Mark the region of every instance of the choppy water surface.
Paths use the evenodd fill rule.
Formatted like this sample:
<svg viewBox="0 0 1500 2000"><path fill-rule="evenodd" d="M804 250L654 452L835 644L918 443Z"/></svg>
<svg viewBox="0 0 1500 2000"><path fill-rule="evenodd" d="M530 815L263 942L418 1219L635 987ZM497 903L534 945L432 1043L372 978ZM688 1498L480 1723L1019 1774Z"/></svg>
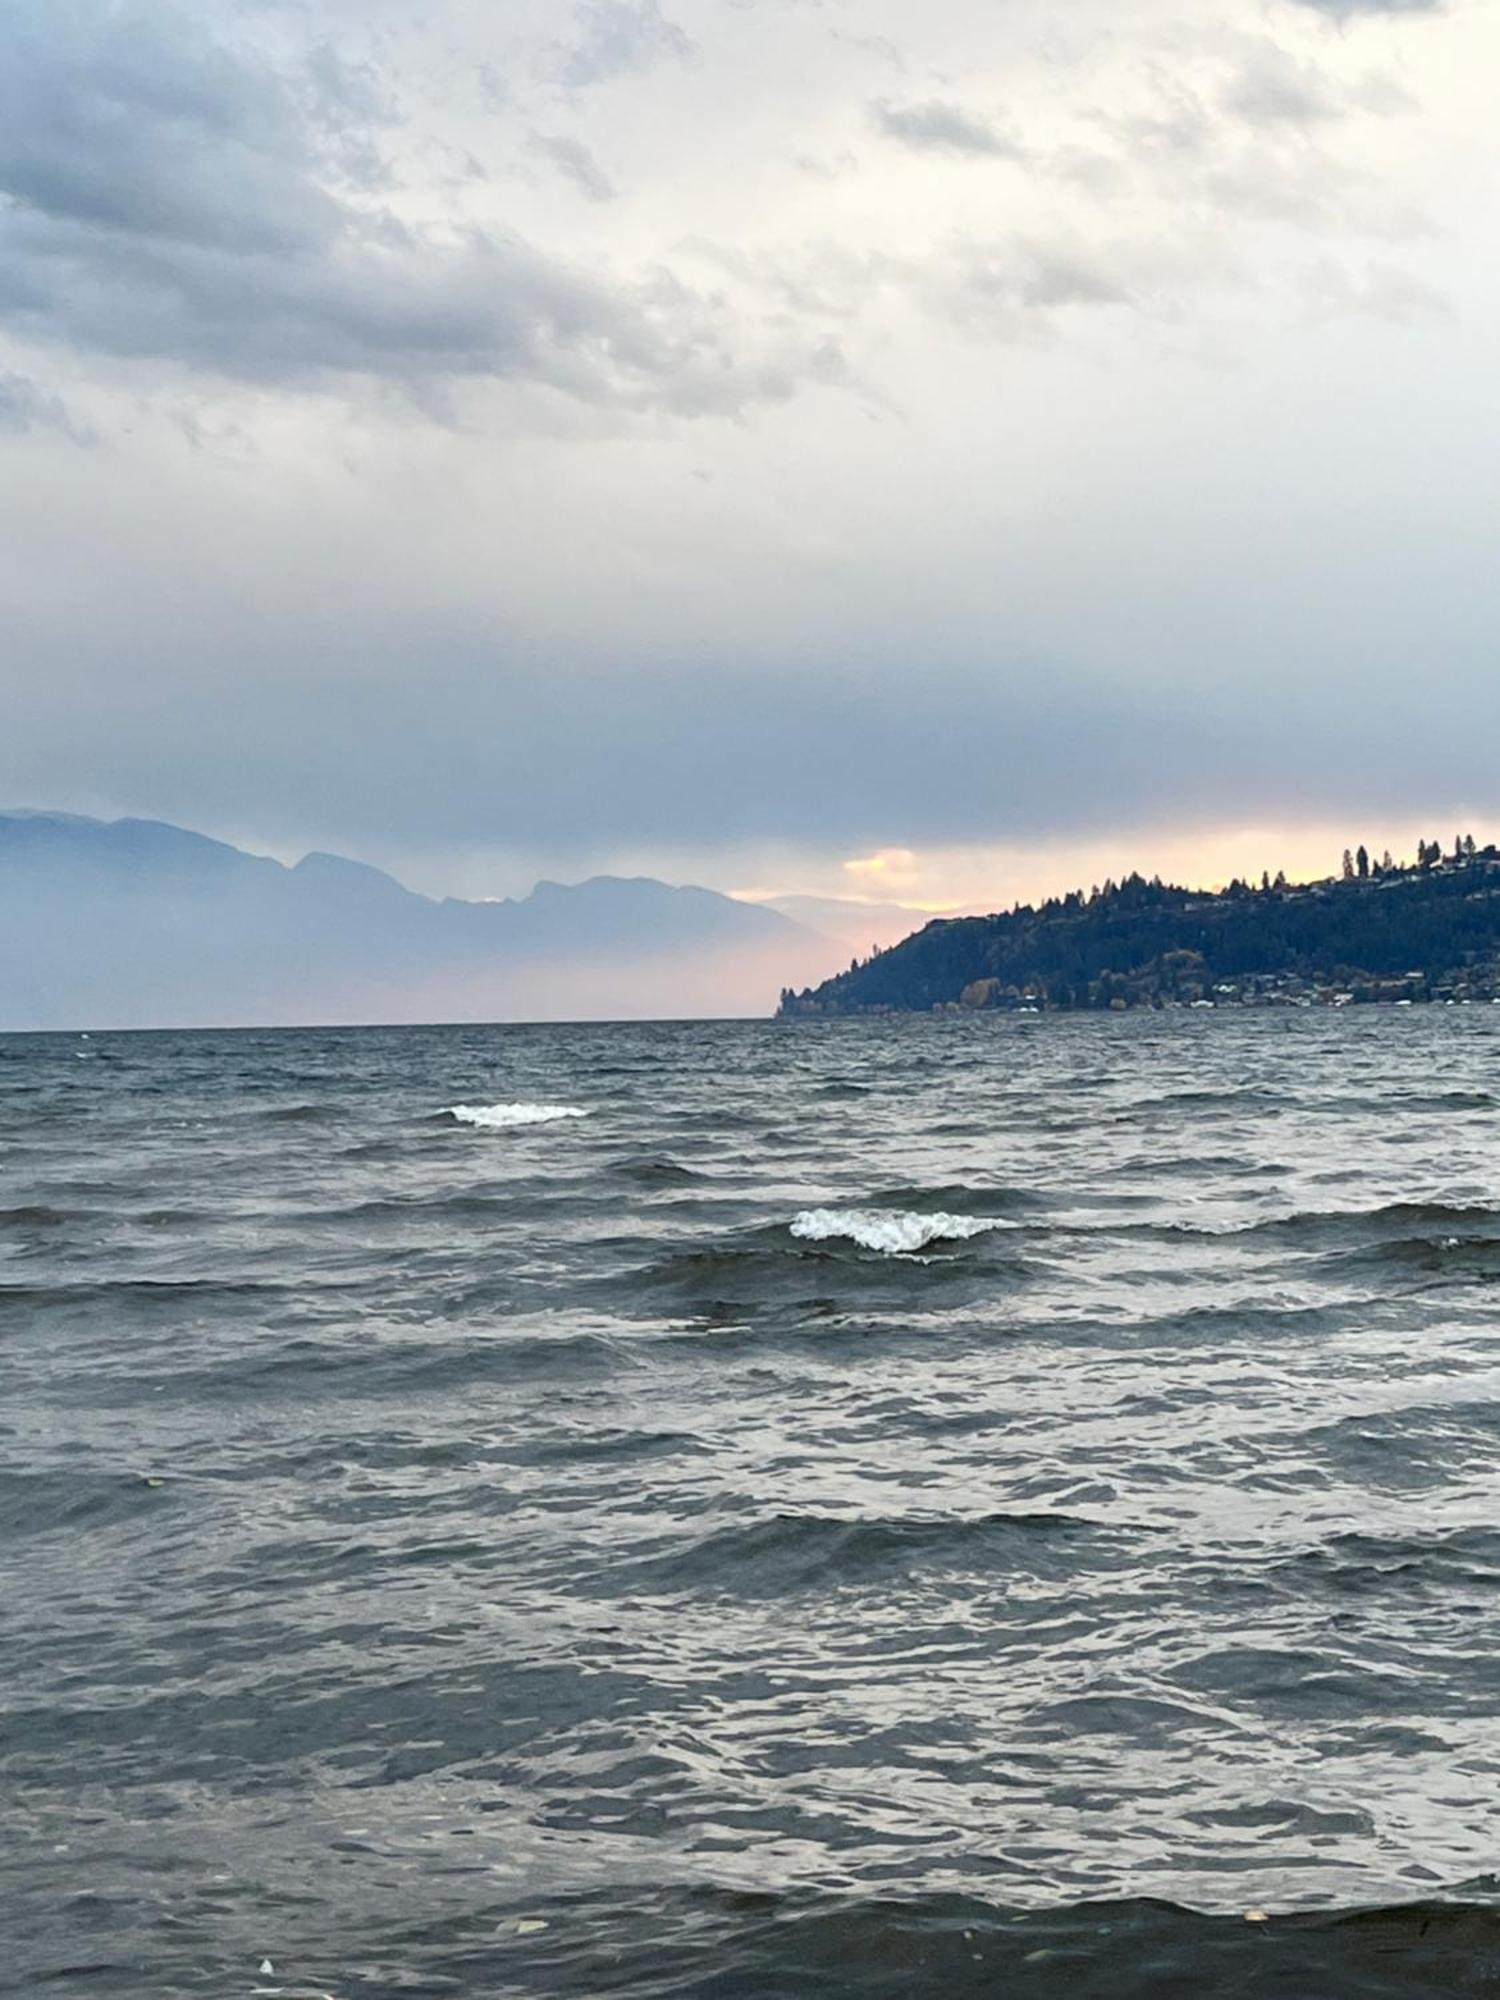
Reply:
<svg viewBox="0 0 1500 2000"><path fill-rule="evenodd" d="M0 1042L0 1988L42 1994L842 1996L1500 1992L1500 1012L1417 1010L1279 1015L13 1038Z"/></svg>

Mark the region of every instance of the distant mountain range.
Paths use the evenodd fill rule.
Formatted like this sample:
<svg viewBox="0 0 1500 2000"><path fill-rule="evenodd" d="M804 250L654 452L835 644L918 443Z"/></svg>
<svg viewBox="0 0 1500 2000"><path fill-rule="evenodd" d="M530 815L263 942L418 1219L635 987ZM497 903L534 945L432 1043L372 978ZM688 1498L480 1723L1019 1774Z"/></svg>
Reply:
<svg viewBox="0 0 1500 2000"><path fill-rule="evenodd" d="M991 916L941 920L815 987L782 994L783 1016L818 1016L901 1012L1090 1009L1123 1011L1140 1007L1491 1000L1500 996L1500 849L1476 846L1470 836L1445 856L1436 842L1425 843L1415 864L1373 863L1362 847L1336 878L1295 886L1278 877L1207 893L1140 877Z"/></svg>
<svg viewBox="0 0 1500 2000"><path fill-rule="evenodd" d="M818 978L846 959L849 948L770 907L644 878L597 877L571 887L543 881L523 900L472 902L418 895L376 868L333 855L313 853L293 867L169 824L139 819L102 820L50 812L0 813L0 1029L540 1018L609 1018L770 1012L789 965Z"/></svg>

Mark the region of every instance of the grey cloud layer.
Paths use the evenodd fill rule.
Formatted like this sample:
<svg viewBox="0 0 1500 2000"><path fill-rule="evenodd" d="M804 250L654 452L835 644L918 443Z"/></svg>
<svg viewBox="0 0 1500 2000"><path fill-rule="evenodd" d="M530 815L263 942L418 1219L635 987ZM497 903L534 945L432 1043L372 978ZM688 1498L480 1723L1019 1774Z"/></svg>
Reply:
<svg viewBox="0 0 1500 2000"><path fill-rule="evenodd" d="M749 287L735 303L660 266L618 274L454 210L423 223L401 218L380 141L392 114L374 76L323 47L281 64L212 36L213 9L192 16L158 0L120 11L97 0L18 0L0 18L0 325L27 341L284 387L371 376L424 392L468 379L536 384L611 410L733 415L847 378L839 329L873 287L844 277L860 256L830 244L812 252L798 290ZM1317 70L1262 41L1231 72L1215 107L1183 87L1153 116L1115 120L1116 155L1093 162L1103 175L1160 171L1165 186L1236 214L1278 216L1309 226L1338 202L1338 181L1313 149L1225 153L1224 130L1298 135L1335 120L1343 107ZM1153 262L1151 246L1088 242L1059 221L1050 242L1015 230L1003 246L965 250L956 239L923 258L881 254L875 290L900 283L983 338L1010 338L1058 306L1137 303L1145 293L1121 271ZM570 94L695 55L694 42L653 0L587 0L553 51L554 76ZM897 148L952 159L1020 161L1037 180L1065 173L976 109L935 96L876 100L865 108L875 131ZM519 147L597 205L613 200L617 186L581 136L536 123ZM1166 237L1153 256L1179 287L1192 280Z"/></svg>
<svg viewBox="0 0 1500 2000"><path fill-rule="evenodd" d="M0 0L0 443L0 590L11 628L0 798L163 815L297 846L588 853L650 841L708 854L728 841L884 846L1074 829L1163 815L1317 809L1398 792L1483 798L1494 758L1474 722L1493 676L1491 301L1481 177L1493 150L1468 86L1495 45L1475 6L1119 0L934 0L931 12L859 0L859 38L817 6L694 0L320 0Z"/></svg>
<svg viewBox="0 0 1500 2000"><path fill-rule="evenodd" d="M420 385L462 376L539 382L590 403L725 414L791 394L801 382L837 380L841 365L829 344L782 333L748 337L719 306L661 271L627 281L582 268L514 235L468 227L419 231L381 201L380 168L369 146L370 106L350 80L324 63L293 77L217 43L185 16L159 8L123 14L81 0L57 10L32 2L0 21L0 323L33 342L61 341L90 354L174 362L246 381L292 384L352 372ZM581 143L541 137L539 147L592 196L605 197L609 184ZM615 8L594 9L596 36L620 30Z"/></svg>
<svg viewBox="0 0 1500 2000"><path fill-rule="evenodd" d="M428 671L354 703L312 677L268 701L227 708L211 684L178 694L170 712L80 713L59 700L7 759L16 796L33 796L49 733L81 769L144 774L70 802L221 825L293 824L300 839L384 852L503 847L549 853L560 867L620 840L711 848L769 838L839 849L1057 834L1175 818L1362 810L1396 799L1403 815L1444 798L1493 799L1492 754L1482 731L1456 736L1420 681L1402 690L1388 674L1378 704L1360 690L1320 682L1313 662L1267 677L1249 700L1241 662L1184 698L1121 683L1103 690L1000 644L982 675L935 662L930 634L885 650L866 644L853 661L830 650L799 676L639 667L579 681L491 654L465 659L454 634L411 633ZM400 639L364 632L371 657L391 656ZM1471 700L1477 677L1465 669L1458 680Z"/></svg>

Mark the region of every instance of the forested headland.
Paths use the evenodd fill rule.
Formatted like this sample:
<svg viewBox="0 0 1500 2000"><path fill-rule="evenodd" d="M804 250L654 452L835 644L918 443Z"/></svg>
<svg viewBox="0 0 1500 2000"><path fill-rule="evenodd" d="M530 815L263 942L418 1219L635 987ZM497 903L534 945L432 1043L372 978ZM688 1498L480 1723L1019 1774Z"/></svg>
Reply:
<svg viewBox="0 0 1500 2000"><path fill-rule="evenodd" d="M931 1011L1128 1009L1220 1005L1292 1005L1485 1001L1500 998L1500 850L1466 835L1446 851L1437 840L1421 842L1415 860L1373 859L1364 845L1346 852L1338 875L1298 885L1268 874L1212 891L1190 889L1139 875L991 916L940 919L815 988L782 993L783 1017Z"/></svg>

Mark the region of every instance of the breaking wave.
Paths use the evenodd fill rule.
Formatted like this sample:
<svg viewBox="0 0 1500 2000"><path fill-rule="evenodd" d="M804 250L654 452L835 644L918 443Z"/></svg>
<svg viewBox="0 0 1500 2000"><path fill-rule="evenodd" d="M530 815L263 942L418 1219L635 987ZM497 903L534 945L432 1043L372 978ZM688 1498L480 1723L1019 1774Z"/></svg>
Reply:
<svg viewBox="0 0 1500 2000"><path fill-rule="evenodd" d="M790 1232L795 1238L817 1242L846 1237L866 1249L890 1255L911 1254L936 1241L966 1241L1006 1226L999 1218L962 1216L942 1212L925 1213L868 1209L819 1209L800 1212L790 1224Z"/></svg>
<svg viewBox="0 0 1500 2000"><path fill-rule="evenodd" d="M577 1107L529 1102L514 1102L485 1106L462 1104L447 1107L446 1115L463 1124L486 1130L501 1130L585 1118L588 1112Z"/></svg>

